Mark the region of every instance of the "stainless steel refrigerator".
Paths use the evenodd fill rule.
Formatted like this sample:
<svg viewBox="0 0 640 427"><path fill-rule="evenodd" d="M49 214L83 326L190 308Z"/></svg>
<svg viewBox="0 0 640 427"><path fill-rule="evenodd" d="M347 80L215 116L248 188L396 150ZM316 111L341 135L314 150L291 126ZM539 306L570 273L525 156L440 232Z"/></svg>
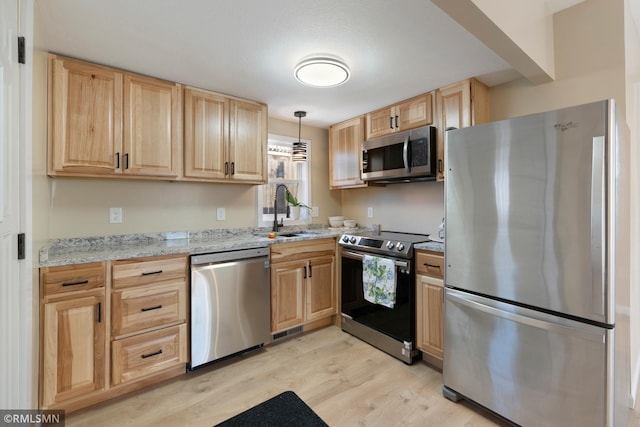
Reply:
<svg viewBox="0 0 640 427"><path fill-rule="evenodd" d="M543 113L530 115L447 132L445 196L445 258L444 395L451 399L467 398L518 424L526 426L594 426L613 425L614 337L616 326L614 311L615 273L616 181L618 172L614 101L609 100Z"/></svg>

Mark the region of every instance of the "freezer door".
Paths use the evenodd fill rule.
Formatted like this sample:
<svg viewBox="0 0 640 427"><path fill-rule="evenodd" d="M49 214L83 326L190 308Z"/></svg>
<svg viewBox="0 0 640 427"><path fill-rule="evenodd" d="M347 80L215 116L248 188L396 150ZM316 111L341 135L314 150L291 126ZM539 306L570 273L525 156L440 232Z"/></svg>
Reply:
<svg viewBox="0 0 640 427"><path fill-rule="evenodd" d="M612 179L606 160L612 155L609 101L605 101L557 111L532 115L448 132L446 190L446 285L608 324L613 324L613 287L606 278L607 239L606 226L611 207L607 205L607 182Z"/></svg>
<svg viewBox="0 0 640 427"><path fill-rule="evenodd" d="M612 426L611 364L613 330L577 322L445 288L445 329L443 377L445 386L466 397L523 426Z"/></svg>

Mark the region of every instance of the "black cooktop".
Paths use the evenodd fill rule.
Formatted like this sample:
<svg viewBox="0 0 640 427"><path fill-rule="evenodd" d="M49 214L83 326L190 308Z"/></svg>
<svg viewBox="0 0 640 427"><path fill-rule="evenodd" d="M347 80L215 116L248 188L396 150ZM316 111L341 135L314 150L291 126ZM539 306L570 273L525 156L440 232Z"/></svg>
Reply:
<svg viewBox="0 0 640 427"><path fill-rule="evenodd" d="M378 233L370 232L372 233L361 233L361 235L371 239L390 240L400 242L413 244L417 243L421 243L430 241L429 235L421 234L400 232L390 231L382 231Z"/></svg>
<svg viewBox="0 0 640 427"><path fill-rule="evenodd" d="M413 244L431 241L428 236L429 235L389 231L374 232L363 232L358 235L353 235L343 234L338 243L347 248L368 252L372 252L387 255L398 256L410 259L413 255Z"/></svg>

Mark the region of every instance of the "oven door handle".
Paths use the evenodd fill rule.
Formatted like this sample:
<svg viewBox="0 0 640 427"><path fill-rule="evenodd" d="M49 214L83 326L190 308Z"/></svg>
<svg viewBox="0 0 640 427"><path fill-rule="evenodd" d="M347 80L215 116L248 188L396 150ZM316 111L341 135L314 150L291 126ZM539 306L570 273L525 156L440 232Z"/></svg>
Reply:
<svg viewBox="0 0 640 427"><path fill-rule="evenodd" d="M358 260L363 260L364 256L364 254L362 254L350 251L342 250L342 256L345 257ZM406 261L393 260L396 266L397 267L404 268L408 268L410 264ZM388 259L390 258L381 256L381 258L385 258ZM375 256L379 256L377 255L372 255Z"/></svg>

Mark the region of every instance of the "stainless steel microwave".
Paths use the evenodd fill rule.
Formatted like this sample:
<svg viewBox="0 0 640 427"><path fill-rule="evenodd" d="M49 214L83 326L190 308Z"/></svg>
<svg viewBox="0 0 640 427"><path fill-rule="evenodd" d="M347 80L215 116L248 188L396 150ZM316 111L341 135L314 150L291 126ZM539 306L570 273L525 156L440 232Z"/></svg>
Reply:
<svg viewBox="0 0 640 427"><path fill-rule="evenodd" d="M363 180L382 184L426 180L434 180L436 176L436 151L435 147L436 129L432 126L425 126L419 128L365 141L362 145L362 172L361 176Z"/></svg>

